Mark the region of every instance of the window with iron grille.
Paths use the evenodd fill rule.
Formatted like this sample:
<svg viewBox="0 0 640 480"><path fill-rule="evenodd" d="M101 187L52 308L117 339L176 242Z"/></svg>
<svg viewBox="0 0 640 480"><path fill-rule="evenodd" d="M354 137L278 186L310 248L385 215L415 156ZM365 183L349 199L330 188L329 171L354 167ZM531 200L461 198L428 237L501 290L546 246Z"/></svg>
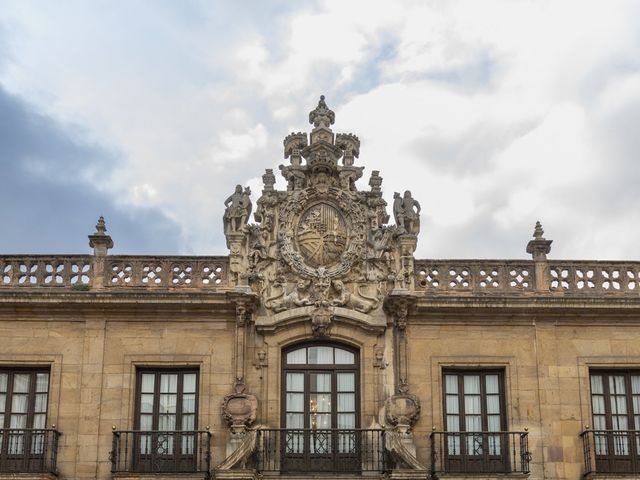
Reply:
<svg viewBox="0 0 640 480"><path fill-rule="evenodd" d="M49 387L49 369L0 368L0 425L3 429L0 433L0 456L4 459L26 455L41 455L44 449Z"/></svg>
<svg viewBox="0 0 640 480"><path fill-rule="evenodd" d="M497 472L508 471L508 437L500 432L506 432L504 375L502 370L444 370L444 411L446 431L445 443L447 470L463 472Z"/></svg>
<svg viewBox="0 0 640 480"><path fill-rule="evenodd" d="M593 419L593 435L596 460L596 467L598 472L623 473L640 471L640 438L637 431L640 427L640 370L591 370L590 375L591 399Z"/></svg>
<svg viewBox="0 0 640 480"><path fill-rule="evenodd" d="M137 373L137 397L135 428L138 432L136 442L136 468L141 471L150 469L163 471L162 464L171 465L171 471L180 470L180 464L191 465L196 451L197 430L198 369L139 369Z"/></svg>

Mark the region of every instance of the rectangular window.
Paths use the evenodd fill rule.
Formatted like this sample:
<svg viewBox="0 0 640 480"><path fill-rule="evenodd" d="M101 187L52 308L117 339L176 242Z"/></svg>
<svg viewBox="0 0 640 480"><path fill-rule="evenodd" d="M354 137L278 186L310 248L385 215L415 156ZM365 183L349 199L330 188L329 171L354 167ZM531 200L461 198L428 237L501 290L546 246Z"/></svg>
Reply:
<svg viewBox="0 0 640 480"><path fill-rule="evenodd" d="M640 428L640 371L614 370L610 371L598 370L591 370L590 375L591 399L593 422L593 435L597 466L599 472L623 473L640 471L640 439L636 431Z"/></svg>
<svg viewBox="0 0 640 480"><path fill-rule="evenodd" d="M45 369L13 369L1 368L0 373L0 425L2 429L0 433L0 454L1 458L18 457L24 455L39 455L43 453L45 438L49 384L49 371Z"/></svg>
<svg viewBox="0 0 640 480"><path fill-rule="evenodd" d="M135 428L139 431L136 443L139 470L146 470L146 467L165 463L173 465L191 464L196 451L197 425L198 369L172 370L140 369L137 373L137 399Z"/></svg>
<svg viewBox="0 0 640 480"><path fill-rule="evenodd" d="M447 370L444 374L444 408L446 436L445 445L448 471L483 472L499 472L507 470L508 446L508 436L504 433L506 428L504 384L502 370L471 370L467 371Z"/></svg>

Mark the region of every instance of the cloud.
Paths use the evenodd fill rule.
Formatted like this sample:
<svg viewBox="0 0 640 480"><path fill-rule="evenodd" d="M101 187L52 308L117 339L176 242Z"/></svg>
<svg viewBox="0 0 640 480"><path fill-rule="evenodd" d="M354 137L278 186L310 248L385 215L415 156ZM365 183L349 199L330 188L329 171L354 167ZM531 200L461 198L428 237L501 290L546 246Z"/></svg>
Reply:
<svg viewBox="0 0 640 480"><path fill-rule="evenodd" d="M158 252L175 253L178 247L179 227L157 210L146 208L133 208L120 205L99 187L100 182L108 181L111 170L120 161L117 155L99 146L85 143L79 140L83 133L76 128L62 125L38 113L29 105L0 88L0 163L2 171L0 194L0 217L3 225L0 246L2 253L85 253L89 251L87 235L93 233L96 220L101 215L105 216L116 246L113 252L128 253L143 252L152 249Z"/></svg>
<svg viewBox="0 0 640 480"><path fill-rule="evenodd" d="M83 184L116 201L119 208L145 208L160 212L179 227L181 253L220 254L226 251L221 228L223 201L239 182L259 193L261 173L282 163L282 138L291 131L308 130L307 114L322 93L337 115L336 131L355 132L362 140L363 189L371 169L380 170L387 202L395 191L410 189L424 208L418 257L522 256L535 221L539 219L554 242L552 257L639 258L633 240L640 238L637 158L638 90L640 31L634 23L640 14L639 2L532 1L368 2L328 0L313 2L252 2L250 8L222 2L139 2L125 10L117 4L85 5L8 2L0 29L0 50L11 54L0 74L6 88L58 120L83 125L74 142L115 146L119 162L111 163L106 184L97 166L48 168L42 161L29 160L21 167L63 182L71 169Z"/></svg>

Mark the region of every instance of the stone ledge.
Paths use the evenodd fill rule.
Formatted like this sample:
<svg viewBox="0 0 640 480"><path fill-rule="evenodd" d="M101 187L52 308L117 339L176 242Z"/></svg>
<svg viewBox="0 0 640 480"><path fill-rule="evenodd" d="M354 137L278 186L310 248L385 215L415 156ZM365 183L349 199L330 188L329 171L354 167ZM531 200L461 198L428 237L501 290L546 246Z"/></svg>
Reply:
<svg viewBox="0 0 640 480"><path fill-rule="evenodd" d="M52 473L35 473L0 473L0 480L55 480L59 477Z"/></svg>
<svg viewBox="0 0 640 480"><path fill-rule="evenodd" d="M439 480L509 480L526 479L531 475L528 473L479 473L475 474L465 473L439 473L432 476L431 478Z"/></svg>
<svg viewBox="0 0 640 480"><path fill-rule="evenodd" d="M192 473L138 473L124 472L122 473L113 473L112 478L120 480L155 480L153 479L164 480L174 479L181 480L201 480L212 477L207 477L206 472Z"/></svg>

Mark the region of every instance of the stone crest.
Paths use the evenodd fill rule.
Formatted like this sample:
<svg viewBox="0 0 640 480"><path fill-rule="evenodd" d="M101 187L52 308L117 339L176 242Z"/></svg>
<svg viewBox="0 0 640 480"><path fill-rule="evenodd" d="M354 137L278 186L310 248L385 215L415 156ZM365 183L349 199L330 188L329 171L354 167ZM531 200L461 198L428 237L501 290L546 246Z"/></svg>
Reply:
<svg viewBox="0 0 640 480"><path fill-rule="evenodd" d="M382 179L377 170L372 171L369 181L370 190L359 190L356 183L362 176L364 168L354 164L360 153L360 142L357 136L350 133L334 133L331 127L335 121L335 114L321 97L316 108L309 113L309 122L314 126L310 133L293 132L284 139L284 156L290 163L278 167L287 184L286 191L276 191L274 169L267 169L263 177L264 188L256 203L255 224L246 223L253 206L248 198L248 189L239 185L225 203L225 230L230 250L230 277L244 293L253 292L260 300L258 316L273 316L295 308L314 307L311 320L314 335L328 335L333 321L332 309L340 307L366 314L381 313L383 298L393 290L406 288L412 277L412 250L419 227L419 204L408 194L393 207L397 225L388 225L387 203L382 197Z"/></svg>

